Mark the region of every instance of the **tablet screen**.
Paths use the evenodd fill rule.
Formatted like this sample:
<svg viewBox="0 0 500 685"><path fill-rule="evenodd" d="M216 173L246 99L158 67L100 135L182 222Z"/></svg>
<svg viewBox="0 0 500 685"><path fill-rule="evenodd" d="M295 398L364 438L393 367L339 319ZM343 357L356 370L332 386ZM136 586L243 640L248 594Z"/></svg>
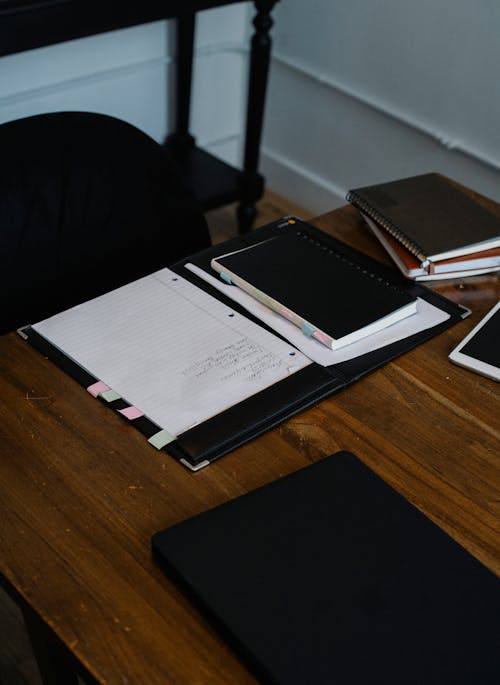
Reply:
<svg viewBox="0 0 500 685"><path fill-rule="evenodd" d="M500 367L500 308L497 308L495 312L461 349L461 353L469 356L493 366Z"/></svg>
<svg viewBox="0 0 500 685"><path fill-rule="evenodd" d="M451 361L500 382L500 300L470 332L449 355Z"/></svg>

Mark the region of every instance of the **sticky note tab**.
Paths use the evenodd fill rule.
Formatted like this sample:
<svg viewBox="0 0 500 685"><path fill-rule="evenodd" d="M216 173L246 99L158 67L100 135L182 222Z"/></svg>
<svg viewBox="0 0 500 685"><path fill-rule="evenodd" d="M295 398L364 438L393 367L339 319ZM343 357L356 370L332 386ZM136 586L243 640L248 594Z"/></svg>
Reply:
<svg viewBox="0 0 500 685"><path fill-rule="evenodd" d="M266 294L260 290L255 288L252 293L254 297L261 301L262 303L267 305L269 306L272 301L270 297Z"/></svg>
<svg viewBox="0 0 500 685"><path fill-rule="evenodd" d="M162 449L163 447L171 442L176 440L176 436L170 434L167 430L163 429L149 438L148 442L158 449Z"/></svg>
<svg viewBox="0 0 500 685"><path fill-rule="evenodd" d="M119 413L120 413L128 419L131 420L138 418L144 415L142 411L136 407L135 406L131 406L123 409L118 409Z"/></svg>
<svg viewBox="0 0 500 685"><path fill-rule="evenodd" d="M101 397L107 402L111 402L118 399L121 399L121 397L115 390L109 389L107 390L99 393L99 397Z"/></svg>
<svg viewBox="0 0 500 685"><path fill-rule="evenodd" d="M227 283L231 285L232 284L232 280L230 276L222 272L220 274L220 278Z"/></svg>
<svg viewBox="0 0 500 685"><path fill-rule="evenodd" d="M330 346L331 342L330 338L324 333L320 331L316 330L313 335L314 338L318 340L324 344L328 346Z"/></svg>
<svg viewBox="0 0 500 685"><path fill-rule="evenodd" d="M87 390L92 396L97 398L97 397L100 393L108 391L110 388L105 383L101 381L97 381L97 382L87 387Z"/></svg>
<svg viewBox="0 0 500 685"><path fill-rule="evenodd" d="M303 333L309 337L310 337L314 334L315 330L315 328L310 324L306 322L303 322L301 328Z"/></svg>

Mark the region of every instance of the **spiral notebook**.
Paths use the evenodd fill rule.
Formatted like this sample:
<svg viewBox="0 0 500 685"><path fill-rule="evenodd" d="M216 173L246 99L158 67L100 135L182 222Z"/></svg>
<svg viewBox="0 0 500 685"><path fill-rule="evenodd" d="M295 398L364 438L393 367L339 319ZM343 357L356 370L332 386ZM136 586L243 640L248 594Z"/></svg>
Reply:
<svg viewBox="0 0 500 685"><path fill-rule="evenodd" d="M469 254L472 261L475 254L482 253L480 259L484 260L488 256L486 252L491 251L490 256L494 261L491 267L500 266L500 219L484 208L438 173L429 173L395 181L358 188L348 192L347 200L375 222L377 226L394 238L432 274L432 264L444 260L449 260Z"/></svg>
<svg viewBox="0 0 500 685"><path fill-rule="evenodd" d="M266 683L285 685L360 685L492 685L497 682L500 665L499 638L500 592L498 578L349 452L341 452L154 535L153 555L165 570L207 614L229 642Z"/></svg>
<svg viewBox="0 0 500 685"><path fill-rule="evenodd" d="M225 281L235 284L302 329L305 333L334 350L350 344L416 313L418 300L405 290L387 282L376 274L337 253L323 241L313 238L298 226L295 231L292 224L289 232L261 242L249 247L214 258L210 264Z"/></svg>

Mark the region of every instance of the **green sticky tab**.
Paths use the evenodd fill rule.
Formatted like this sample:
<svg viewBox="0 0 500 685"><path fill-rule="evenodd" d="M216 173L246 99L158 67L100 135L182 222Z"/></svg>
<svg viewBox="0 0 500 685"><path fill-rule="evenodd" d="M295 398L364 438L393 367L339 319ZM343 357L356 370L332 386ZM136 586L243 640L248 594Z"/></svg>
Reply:
<svg viewBox="0 0 500 685"><path fill-rule="evenodd" d="M162 449L163 447L171 442L176 440L176 436L170 434L167 430L163 429L149 438L148 441L150 443L157 449Z"/></svg>
<svg viewBox="0 0 500 685"><path fill-rule="evenodd" d="M303 322L301 328L303 333L308 336L312 336L315 331L315 328L310 324L306 322Z"/></svg>
<svg viewBox="0 0 500 685"><path fill-rule="evenodd" d="M98 396L103 398L106 402L111 402L118 399L121 399L121 397L115 390L109 389L109 390L101 392Z"/></svg>

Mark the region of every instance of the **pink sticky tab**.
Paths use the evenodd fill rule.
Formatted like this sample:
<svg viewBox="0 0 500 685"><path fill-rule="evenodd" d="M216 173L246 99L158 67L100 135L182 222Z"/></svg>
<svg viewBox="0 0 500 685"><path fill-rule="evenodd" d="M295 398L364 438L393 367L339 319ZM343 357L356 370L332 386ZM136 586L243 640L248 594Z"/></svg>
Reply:
<svg viewBox="0 0 500 685"><path fill-rule="evenodd" d="M317 330L313 333L313 337L328 346L330 345L330 340L328 336L322 332Z"/></svg>
<svg viewBox="0 0 500 685"><path fill-rule="evenodd" d="M87 387L87 391L94 397L96 397L102 392L108 391L110 388L104 382L100 381L97 382Z"/></svg>
<svg viewBox="0 0 500 685"><path fill-rule="evenodd" d="M131 406L123 409L118 410L121 414L130 420L131 420L135 419L144 415L143 412L136 407L135 406Z"/></svg>

